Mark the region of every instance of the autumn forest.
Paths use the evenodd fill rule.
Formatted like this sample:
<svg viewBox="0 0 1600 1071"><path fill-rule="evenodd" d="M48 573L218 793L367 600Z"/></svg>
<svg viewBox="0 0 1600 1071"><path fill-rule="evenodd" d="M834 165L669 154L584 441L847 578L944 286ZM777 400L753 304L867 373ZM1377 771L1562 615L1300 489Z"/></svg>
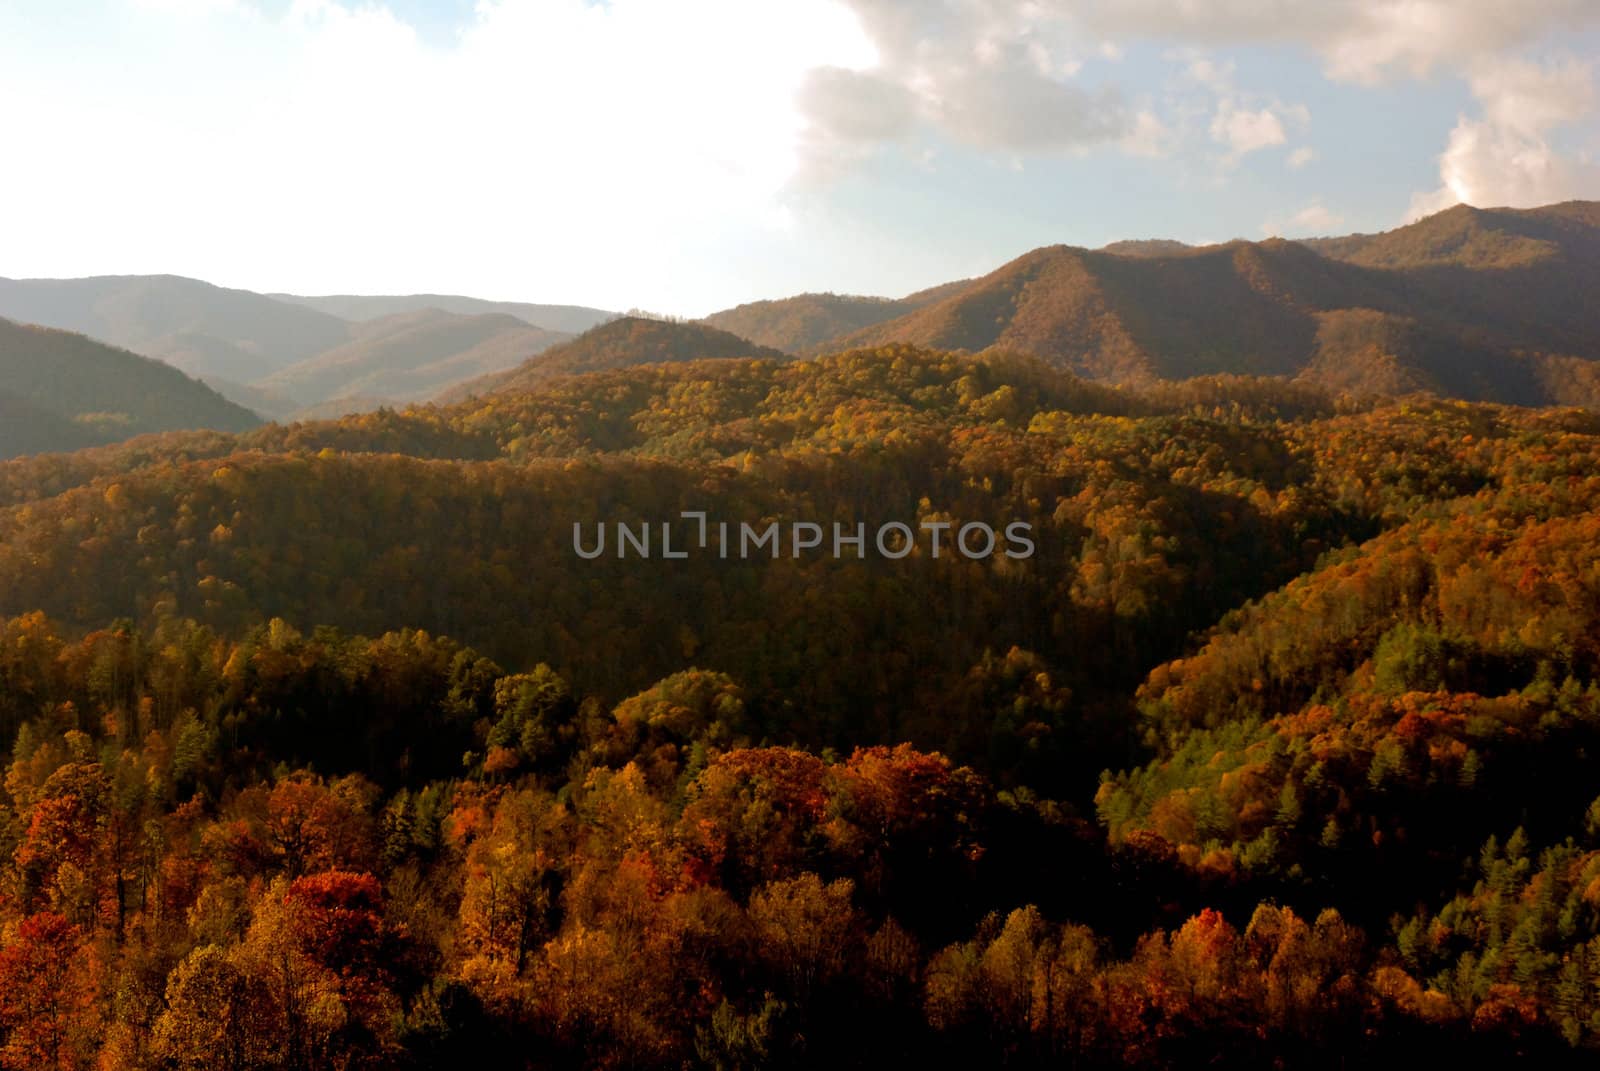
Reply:
<svg viewBox="0 0 1600 1071"><path fill-rule="evenodd" d="M0 815L0 1065L18 1068L543 1068L1410 1066L1421 1059L1592 1061L1600 1040L1600 541L1600 419L1588 411L1372 394L1235 374L1111 387L1000 349L973 356L895 344L796 361L725 357L562 375L456 402L239 431L175 431L0 463L0 728L8 753ZM753 523L1028 522L1033 556L577 558L573 524L653 521L696 510Z"/></svg>

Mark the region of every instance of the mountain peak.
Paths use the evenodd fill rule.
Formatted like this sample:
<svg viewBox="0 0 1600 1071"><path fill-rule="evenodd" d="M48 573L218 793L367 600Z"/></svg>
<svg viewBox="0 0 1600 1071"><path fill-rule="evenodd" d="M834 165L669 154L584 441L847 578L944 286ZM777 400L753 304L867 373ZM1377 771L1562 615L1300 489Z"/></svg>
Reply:
<svg viewBox="0 0 1600 1071"><path fill-rule="evenodd" d="M759 358L764 359L787 359L789 355L701 322L678 322L638 316L623 316L598 326L573 339L533 357L509 372L472 381L446 392L439 400L447 401L478 394L522 392L555 377L652 364L675 363L705 359Z"/></svg>

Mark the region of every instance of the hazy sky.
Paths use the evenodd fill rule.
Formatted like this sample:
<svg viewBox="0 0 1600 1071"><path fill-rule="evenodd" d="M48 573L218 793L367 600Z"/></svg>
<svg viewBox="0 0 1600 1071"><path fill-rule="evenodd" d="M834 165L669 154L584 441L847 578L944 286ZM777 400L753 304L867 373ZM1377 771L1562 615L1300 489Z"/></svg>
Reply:
<svg viewBox="0 0 1600 1071"><path fill-rule="evenodd" d="M989 270L1034 246L1159 236L1198 241L1380 230L1460 200L1483 206L1600 197L1600 110L1595 89L1600 0L479 0L3 0L0 12L0 276L169 272L252 289L361 293L435 291L698 315L747 300L821 289L894 295Z"/></svg>

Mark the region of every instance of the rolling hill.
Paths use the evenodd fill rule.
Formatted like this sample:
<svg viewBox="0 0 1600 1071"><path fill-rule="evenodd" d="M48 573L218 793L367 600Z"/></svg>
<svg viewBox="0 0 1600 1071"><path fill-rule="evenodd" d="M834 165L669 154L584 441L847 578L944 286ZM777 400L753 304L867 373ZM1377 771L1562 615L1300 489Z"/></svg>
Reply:
<svg viewBox="0 0 1600 1071"><path fill-rule="evenodd" d="M496 301L453 295L424 294L404 296L367 296L353 295L307 296L284 294L271 294L273 299L327 313L349 321L359 322L433 309L469 316L496 314L511 316L548 330L573 334L580 333L616 317L614 312L583 306Z"/></svg>
<svg viewBox="0 0 1600 1071"><path fill-rule="evenodd" d="M68 450L149 432L203 428L241 432L261 423L258 417L166 364L98 343L79 334L0 320L0 412L6 428L0 440L0 457L44 450Z"/></svg>
<svg viewBox="0 0 1600 1071"><path fill-rule="evenodd" d="M1332 258L1375 268L1406 269L1445 267L1477 269L1514 269L1561 257L1565 248L1595 243L1595 229L1600 228L1600 203L1574 201L1532 209L1483 209L1461 204L1398 229L1380 233L1305 240L1302 244Z"/></svg>
<svg viewBox="0 0 1600 1071"><path fill-rule="evenodd" d="M1131 1069L1234 1067L1593 1066L1600 1046L1600 412L1404 396L1415 391L1536 400L1594 389L1593 213L1583 205L1538 213L1453 212L1386 235L1125 253L1050 246L862 332L956 339L970 354L891 343L799 360L707 325L626 317L490 377L491 396L239 431L174 431L73 453L0 460L0 742L7 750L0 917L0 1066L68 1068L886 1066ZM0 452L53 436L106 434L222 402L169 367L60 331L0 322ZM431 322L413 310L366 335L374 346Z"/></svg>
<svg viewBox="0 0 1600 1071"><path fill-rule="evenodd" d="M553 347L508 372L481 378L458 386L440 395L440 401L453 401L477 395L525 391L556 377L647 365L709 359L751 358L786 359L788 355L772 347L762 346L722 330L699 323L680 323L626 316L595 328L572 340Z"/></svg>
<svg viewBox="0 0 1600 1071"><path fill-rule="evenodd" d="M0 857L7 896L2 971L36 1008L70 986L78 1051L115 1055L167 992L157 1037L213 1038L234 994L248 997L249 1067L272 1066L279 1030L313 983L364 1021L329 1016L319 1051L341 1066L479 1066L475 1036L505 1037L509 1068L536 1050L563 1067L622 1050L615 1066L695 1067L740 1008L796 1008L841 1064L1175 1069L1229 1050L1247 1068L1339 1066L1301 1055L1322 1051L1361 1067L1411 1067L1419 1050L1461 1063L1583 1067L1600 1051L1593 756L1600 743L1600 416L1435 400L1345 405L1294 383L1223 378L1163 397L1083 383L1034 359L896 348L797 361L711 359L566 377L521 395L227 435L194 433L0 465L0 733L9 738L12 850ZM798 548L807 518L863 527L1028 523L1036 555L974 558L924 537L907 557ZM573 531L610 522L682 536L674 562L631 551L576 561ZM691 527L691 516L794 532L794 554L720 553ZM1381 321L1345 325L1373 347L1413 345Z"/></svg>
<svg viewBox="0 0 1600 1071"><path fill-rule="evenodd" d="M757 343L800 356L813 356L824 351L831 341L847 334L915 311L963 288L966 281L958 281L921 291L899 299L823 293L807 293L784 299L753 302L709 315L703 322Z"/></svg>
<svg viewBox="0 0 1600 1071"><path fill-rule="evenodd" d="M460 315L435 308L399 313L354 325L349 342L256 381L254 387L287 396L306 406L362 396L400 402L424 399L457 382L512 369L524 360L574 336L540 328L507 314Z"/></svg>
<svg viewBox="0 0 1600 1071"><path fill-rule="evenodd" d="M279 301L248 291L228 289L177 276L108 276L79 279L0 279L0 317L81 333L115 346L164 361L190 374L247 382L346 341L349 325L335 316Z"/></svg>
<svg viewBox="0 0 1600 1071"><path fill-rule="evenodd" d="M304 407L301 403L279 392L215 376L205 376L200 380L230 401L270 420L281 420L290 418Z"/></svg>
<svg viewBox="0 0 1600 1071"><path fill-rule="evenodd" d="M622 316L587 307L486 301L449 295L307 297L257 294L170 276L0 281L0 314L75 331L170 363L205 379L236 402L278 418L526 388L552 376L703 357L802 356L899 343L972 352L998 348L1030 353L1087 378L1124 384L1212 375L1271 375L1356 393L1421 391L1485 401L1600 405L1600 331L1592 296L1600 291L1600 204L1571 202L1528 210L1453 208L1392 231L1293 242L1277 239L1196 247L1159 239L1117 242L1095 251L1057 244L1033 250L981 278L954 282L895 299L814 292L722 310L693 325Z"/></svg>
<svg viewBox="0 0 1600 1071"><path fill-rule="evenodd" d="M1184 254L1196 247L1183 242L1167 239L1133 239L1114 242L1101 247L1102 252L1131 257L1154 257Z"/></svg>
<svg viewBox="0 0 1600 1071"><path fill-rule="evenodd" d="M341 400L366 399L356 406L422 399L453 383L509 368L550 345L612 318L612 313L585 307L485 301L453 296L303 298L230 289L176 276L108 276L77 279L0 279L0 316L78 333L165 362L209 384L237 404L280 419L308 409L343 411Z"/></svg>

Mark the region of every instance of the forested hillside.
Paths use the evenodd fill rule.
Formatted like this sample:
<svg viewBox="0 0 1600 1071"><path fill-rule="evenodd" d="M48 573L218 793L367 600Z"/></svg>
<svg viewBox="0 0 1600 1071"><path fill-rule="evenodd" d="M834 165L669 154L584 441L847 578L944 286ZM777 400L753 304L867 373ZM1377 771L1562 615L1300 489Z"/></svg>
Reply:
<svg viewBox="0 0 1600 1071"><path fill-rule="evenodd" d="M257 416L165 364L94 342L80 335L0 320L0 458L49 451L63 451L160 430L198 428L241 431L262 423Z"/></svg>
<svg viewBox="0 0 1600 1071"><path fill-rule="evenodd" d="M102 441L93 430L42 409L10 391L0 390L0 459L56 451L68 451Z"/></svg>
<svg viewBox="0 0 1600 1071"><path fill-rule="evenodd" d="M763 345L796 355L813 356L823 351L836 339L864 328L907 314L963 289L966 281L957 281L895 299L824 293L803 294L784 299L752 302L705 317L706 324Z"/></svg>
<svg viewBox="0 0 1600 1071"><path fill-rule="evenodd" d="M8 745L0 890L0 1058L11 1066L152 1068L965 1066L1193 1067L1410 1066L1419 1060L1591 1062L1600 1046L1600 784L1589 769L1600 740L1600 419L1586 412L1336 393L1305 383L1227 375L1127 389L1091 383L1030 357L888 346L797 362L734 355L558 377L458 403L233 433L171 432L77 453L0 462L0 734ZM912 527L916 549L721 554L695 543L688 511L716 524ZM1029 556L952 554L949 533L973 522L1029 525ZM573 529L652 525L656 551L579 556ZM685 558L664 558L660 524L673 523Z"/></svg>
<svg viewBox="0 0 1600 1071"><path fill-rule="evenodd" d="M787 354L704 324L675 322L637 316L613 319L573 339L554 346L507 371L470 380L440 394L446 402L492 393L523 393L557 377L651 365L718 358L757 357L782 360Z"/></svg>
<svg viewBox="0 0 1600 1071"><path fill-rule="evenodd" d="M1574 202L1535 210L1482 210L1461 206L1384 234L1297 242L1276 239L1192 248L1162 242L1120 243L1097 252L1060 245L1035 250L964 286L939 291L939 300L828 341L827 349L901 342L974 352L993 347L1026 352L1093 379L1135 383L1221 373L1289 376L1335 389L1387 393L1422 390L1465 399L1523 404L1600 405L1594 370L1600 347L1592 295L1600 284L1600 211L1594 203Z"/></svg>

